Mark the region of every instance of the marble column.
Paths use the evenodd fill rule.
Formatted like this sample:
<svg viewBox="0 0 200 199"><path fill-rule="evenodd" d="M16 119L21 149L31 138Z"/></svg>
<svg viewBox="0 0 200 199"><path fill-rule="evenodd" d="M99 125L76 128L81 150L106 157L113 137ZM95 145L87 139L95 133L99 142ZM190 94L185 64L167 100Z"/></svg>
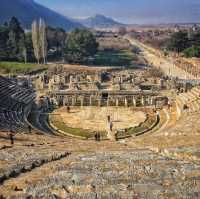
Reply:
<svg viewBox="0 0 200 199"><path fill-rule="evenodd" d="M125 107L127 107L128 106L128 102L126 96L125 98Z"/></svg>
<svg viewBox="0 0 200 199"><path fill-rule="evenodd" d="M107 106L109 106L109 102L110 100L108 96L107 101Z"/></svg>
<svg viewBox="0 0 200 199"><path fill-rule="evenodd" d="M116 98L116 105L118 108L119 104L119 100L120 99Z"/></svg>
<svg viewBox="0 0 200 199"><path fill-rule="evenodd" d="M84 103L84 97L81 97L81 107L83 107Z"/></svg>
<svg viewBox="0 0 200 199"><path fill-rule="evenodd" d="M75 106L75 99L76 98L72 97L72 106Z"/></svg>
<svg viewBox="0 0 200 199"><path fill-rule="evenodd" d="M154 105L154 98L152 96L150 99L150 105Z"/></svg>
<svg viewBox="0 0 200 199"><path fill-rule="evenodd" d="M92 96L90 96L89 105L92 106Z"/></svg>
<svg viewBox="0 0 200 199"><path fill-rule="evenodd" d="M141 101L142 106L145 106L145 100L144 96L142 96Z"/></svg>
<svg viewBox="0 0 200 199"><path fill-rule="evenodd" d="M136 106L136 100L134 96L132 100L133 102L133 106L137 107Z"/></svg>

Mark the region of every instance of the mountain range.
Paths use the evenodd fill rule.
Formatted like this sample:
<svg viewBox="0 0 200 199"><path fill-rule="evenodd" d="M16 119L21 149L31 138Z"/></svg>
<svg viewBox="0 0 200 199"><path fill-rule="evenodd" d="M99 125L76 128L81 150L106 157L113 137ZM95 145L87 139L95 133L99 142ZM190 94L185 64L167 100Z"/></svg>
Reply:
<svg viewBox="0 0 200 199"><path fill-rule="evenodd" d="M78 22L79 22L86 27L91 28L110 28L124 26L124 24L118 22L113 19L100 14L99 14L95 15L95 16L84 19L79 19Z"/></svg>
<svg viewBox="0 0 200 199"><path fill-rule="evenodd" d="M112 19L99 14L88 18L79 20L75 19L72 19L62 15L38 3L33 0L0 0L0 24L2 24L9 20L13 16L17 17L20 21L23 27L27 29L30 29L33 21L35 19L43 18L48 25L54 27L59 27L64 29L67 31L73 30L75 28L81 28L85 27L90 28L105 28L118 27L124 25Z"/></svg>
<svg viewBox="0 0 200 199"><path fill-rule="evenodd" d="M12 16L13 16L17 17L20 21L23 27L27 29L30 29L32 22L34 19L43 18L48 25L54 27L59 27L64 28L64 29L69 31L75 28L79 27L83 27L80 23L72 20L56 12L37 3L33 0L0 0L0 5L1 3L0 10L0 24L2 24L9 20Z"/></svg>

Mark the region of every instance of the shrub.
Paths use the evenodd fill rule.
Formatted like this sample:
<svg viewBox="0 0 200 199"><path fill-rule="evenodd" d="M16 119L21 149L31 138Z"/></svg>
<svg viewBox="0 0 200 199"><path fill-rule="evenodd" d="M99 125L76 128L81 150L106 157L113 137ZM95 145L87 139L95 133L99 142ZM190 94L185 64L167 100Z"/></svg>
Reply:
<svg viewBox="0 0 200 199"><path fill-rule="evenodd" d="M192 46L192 47L185 49L183 52L185 56L185 57L189 58L194 57L200 57L200 46Z"/></svg>

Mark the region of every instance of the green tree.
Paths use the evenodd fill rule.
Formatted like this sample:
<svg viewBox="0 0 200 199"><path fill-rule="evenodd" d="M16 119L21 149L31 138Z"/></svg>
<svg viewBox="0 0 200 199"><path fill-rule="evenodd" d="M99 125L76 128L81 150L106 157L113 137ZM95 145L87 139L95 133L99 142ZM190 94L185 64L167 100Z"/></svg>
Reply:
<svg viewBox="0 0 200 199"><path fill-rule="evenodd" d="M47 27L47 33L48 49L51 49L50 53L48 55L48 59L52 61L58 61L62 59L63 57L63 50L65 46L65 42L67 37L67 34L64 29L58 28Z"/></svg>
<svg viewBox="0 0 200 199"><path fill-rule="evenodd" d="M7 26L0 26L0 61L4 61L7 60L8 56L8 50L7 45L8 35L9 31Z"/></svg>
<svg viewBox="0 0 200 199"><path fill-rule="evenodd" d="M25 34L25 44L26 48L27 60L29 62L35 62L36 60L34 54L34 52L32 40L32 34L33 33L29 32Z"/></svg>
<svg viewBox="0 0 200 199"><path fill-rule="evenodd" d="M194 32L191 36L190 41L191 41L191 45L196 46L200 46L200 31L198 31Z"/></svg>
<svg viewBox="0 0 200 199"><path fill-rule="evenodd" d="M66 41L66 45L64 51L65 60L71 63L84 63L88 61L88 58L96 54L98 48L98 44L93 34L89 31L88 30L76 29L69 34L67 39Z"/></svg>
<svg viewBox="0 0 200 199"><path fill-rule="evenodd" d="M185 56L185 57L189 58L194 57L200 57L200 46L192 46L192 47L185 49L183 52Z"/></svg>
<svg viewBox="0 0 200 199"><path fill-rule="evenodd" d="M186 49L186 48L190 47L190 43L188 37L188 33L184 31L180 31L178 32L177 32L173 34L168 42L167 49L171 51L174 51L179 53Z"/></svg>
<svg viewBox="0 0 200 199"><path fill-rule="evenodd" d="M62 49L64 45L66 40L67 34L64 29L59 28L47 27L47 33L48 49L54 48L61 49Z"/></svg>
<svg viewBox="0 0 200 199"><path fill-rule="evenodd" d="M12 17L9 23L8 28L9 32L8 35L8 39L7 43L9 54L9 59L12 60L19 61L23 61L24 59L23 50L24 52L25 44L25 36L24 31L21 26L17 18L13 17Z"/></svg>

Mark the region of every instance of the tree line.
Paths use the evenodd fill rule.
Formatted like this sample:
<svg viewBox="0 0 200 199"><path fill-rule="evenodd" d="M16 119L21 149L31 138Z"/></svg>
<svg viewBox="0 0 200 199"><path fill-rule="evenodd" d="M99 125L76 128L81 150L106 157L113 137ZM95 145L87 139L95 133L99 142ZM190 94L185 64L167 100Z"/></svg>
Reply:
<svg viewBox="0 0 200 199"><path fill-rule="evenodd" d="M170 38L167 43L167 50L173 51L178 53L182 53L187 57L200 57L200 30L195 31L188 33L188 31L180 30L182 31L175 32Z"/></svg>
<svg viewBox="0 0 200 199"><path fill-rule="evenodd" d="M66 62L73 63L85 63L96 53L98 48L98 44L95 37L89 30L83 29L77 29L67 34L64 29L58 28L54 28L46 26L45 21L41 19L33 21L32 26L32 30L27 32L22 28L20 23L16 17L11 17L10 21L0 26L0 61L8 61L29 62L46 63L48 58L53 60L57 59L58 60L64 59Z"/></svg>
<svg viewBox="0 0 200 199"><path fill-rule="evenodd" d="M8 22L10 23L5 23L4 25L0 27L0 59L6 61L4 60L15 61L21 61L25 60L25 56L24 56L27 52L26 48L27 44L27 43L24 30L22 29L18 20L14 17Z"/></svg>
<svg viewBox="0 0 200 199"><path fill-rule="evenodd" d="M52 36L52 32L56 34L61 31L65 36L65 31L61 29L56 29L46 26L45 22L41 19L33 21L32 26L32 30L27 32L22 28L20 23L16 17L11 17L10 21L0 26L0 61L10 61L29 62L33 62L37 61L39 63L46 63L46 60L48 49L52 48L52 43L57 43L57 46L62 44L59 43L61 42L57 42L57 36ZM48 34L50 29L51 31L51 37L49 38ZM48 42L50 38L53 42Z"/></svg>

